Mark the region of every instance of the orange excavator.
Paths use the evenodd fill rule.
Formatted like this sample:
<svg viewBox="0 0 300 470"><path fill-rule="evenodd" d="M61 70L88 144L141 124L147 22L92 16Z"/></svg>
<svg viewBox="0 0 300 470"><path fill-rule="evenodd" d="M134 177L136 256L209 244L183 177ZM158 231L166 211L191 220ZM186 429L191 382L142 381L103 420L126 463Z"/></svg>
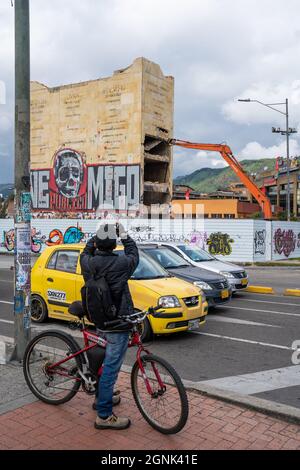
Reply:
<svg viewBox="0 0 300 470"><path fill-rule="evenodd" d="M265 220L272 220L272 207L269 199L257 186L250 178L236 158L234 156L230 147L225 144L214 144L194 143L186 141L174 139L171 139L169 144L187 148L208 151L219 152L223 158L229 165L257 201L261 207L263 212Z"/></svg>

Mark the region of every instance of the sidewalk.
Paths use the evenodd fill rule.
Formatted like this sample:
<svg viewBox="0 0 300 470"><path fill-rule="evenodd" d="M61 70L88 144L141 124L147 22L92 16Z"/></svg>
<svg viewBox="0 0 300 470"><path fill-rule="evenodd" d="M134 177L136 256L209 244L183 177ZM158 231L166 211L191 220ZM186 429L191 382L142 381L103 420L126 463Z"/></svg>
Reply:
<svg viewBox="0 0 300 470"><path fill-rule="evenodd" d="M67 404L56 407L47 405L39 401L35 402L24 381L21 366L8 364L0 367L0 450L8 449L17 450L139 450L154 450L255 449L300 449L300 426L267 416L263 414L194 393L189 391L190 413L188 422L183 432L173 436L165 436L152 429L144 420L135 406L130 387L130 375L121 372L118 385L122 395L121 405L116 408L116 414L130 416L133 425L126 431L99 431L94 428L95 412L90 408L94 398L80 392Z"/></svg>

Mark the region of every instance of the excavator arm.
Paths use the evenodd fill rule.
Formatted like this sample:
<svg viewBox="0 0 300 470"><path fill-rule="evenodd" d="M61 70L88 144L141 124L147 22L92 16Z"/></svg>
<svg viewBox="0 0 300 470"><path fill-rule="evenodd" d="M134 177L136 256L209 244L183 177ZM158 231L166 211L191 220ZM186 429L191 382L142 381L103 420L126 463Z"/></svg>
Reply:
<svg viewBox="0 0 300 470"><path fill-rule="evenodd" d="M219 152L223 158L229 165L257 201L261 207L264 214L264 218L268 220L272 220L272 207L269 199L257 186L249 177L241 165L238 161L234 156L229 146L222 144L213 144L195 143L174 139L170 140L170 144L186 148L209 151Z"/></svg>

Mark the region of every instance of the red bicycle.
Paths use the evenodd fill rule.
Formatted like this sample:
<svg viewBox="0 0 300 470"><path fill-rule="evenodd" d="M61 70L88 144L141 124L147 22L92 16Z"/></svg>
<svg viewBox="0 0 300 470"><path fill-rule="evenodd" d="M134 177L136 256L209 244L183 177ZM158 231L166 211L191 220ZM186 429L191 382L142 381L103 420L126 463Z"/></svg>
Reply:
<svg viewBox="0 0 300 470"><path fill-rule="evenodd" d="M95 394L105 355L106 339L86 327L83 310L79 302L74 302L69 309L70 313L75 314L79 320L76 327L82 332L84 346L80 347L76 340L70 335L64 332L53 330L46 331L33 338L28 345L24 354L23 369L26 381L33 394L39 399L48 404L59 405L71 400L80 390L90 395ZM175 434L182 430L187 421L189 408L186 391L179 376L172 366L165 360L152 354L143 346L139 330L139 326L149 314L154 315L159 308L155 307L143 312L138 312L124 318L110 322L106 326L115 326L125 321L132 325L132 332L128 347L137 347L136 361L133 366L131 373L131 386L134 399L139 410L147 422L155 429L164 434Z"/></svg>

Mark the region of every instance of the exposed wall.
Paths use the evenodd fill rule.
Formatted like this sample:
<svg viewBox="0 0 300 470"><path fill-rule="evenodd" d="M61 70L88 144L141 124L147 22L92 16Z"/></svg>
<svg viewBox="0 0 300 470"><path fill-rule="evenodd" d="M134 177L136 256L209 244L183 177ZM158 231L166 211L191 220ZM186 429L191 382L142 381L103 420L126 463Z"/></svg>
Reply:
<svg viewBox="0 0 300 470"><path fill-rule="evenodd" d="M183 223L179 220L153 220L149 222L143 219L129 220L130 235L139 242L156 241L187 242L196 244L222 259L230 261L245 262L285 259L300 257L300 222L270 222L250 220L187 220ZM98 220L53 220L37 219L32 221L32 253L39 253L48 246L64 243L71 243L86 242L96 231ZM13 220L0 220L0 252L4 253L13 252L14 248L14 241Z"/></svg>
<svg viewBox="0 0 300 470"><path fill-rule="evenodd" d="M164 183L167 189L165 193L171 199L172 191L172 151L170 146L166 146L165 152L161 153L160 142L173 137L173 109L174 83L172 77L165 77L158 65L143 58L137 58L131 66L116 72L110 77L91 81L51 88L37 82L31 83L31 161L33 208L41 211L68 212L95 210L99 205L105 205L109 208L119 208L116 204L119 197L123 201L119 209L128 210L143 202L144 184L144 164L146 135L156 140L154 142L158 154L165 159L163 163L158 162L159 183ZM157 183L155 175L149 171L150 183ZM165 202L164 198L158 197L158 202ZM156 188L150 188L154 194Z"/></svg>

